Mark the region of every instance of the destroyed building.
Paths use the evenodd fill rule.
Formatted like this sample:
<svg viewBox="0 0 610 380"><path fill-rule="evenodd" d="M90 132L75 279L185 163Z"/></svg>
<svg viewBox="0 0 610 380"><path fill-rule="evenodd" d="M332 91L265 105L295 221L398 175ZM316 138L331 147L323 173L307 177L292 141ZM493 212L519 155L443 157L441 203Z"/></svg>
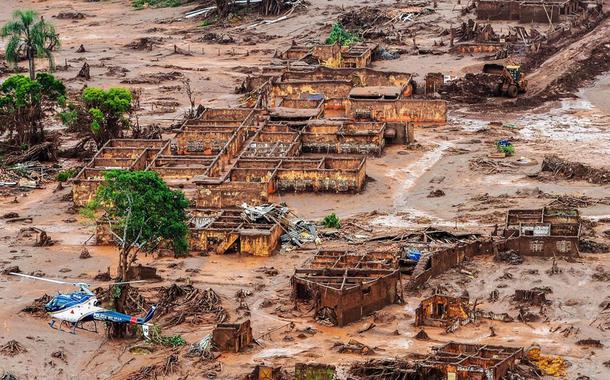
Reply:
<svg viewBox="0 0 610 380"><path fill-rule="evenodd" d="M461 325L468 323L475 318L469 304L469 297L453 297L445 295L437 294L421 301L415 312L415 326L431 326L448 328L453 331Z"/></svg>
<svg viewBox="0 0 610 380"><path fill-rule="evenodd" d="M326 66L340 68L362 68L366 67L371 63L373 52L377 46L359 45L354 45L343 47L338 44L326 45L328 44L307 46L297 45L294 41L290 47L275 56L288 62L301 61L313 64L325 64Z"/></svg>
<svg viewBox="0 0 610 380"><path fill-rule="evenodd" d="M475 379L486 380L501 380L523 355L523 349L500 346L468 344L462 343L451 342L436 349L435 352L427 357L418 365L424 368L435 368L443 372L445 379L462 380L471 380Z"/></svg>
<svg viewBox="0 0 610 380"><path fill-rule="evenodd" d="M301 267L296 269L292 279L293 293L297 299L313 302L316 319L325 320L334 325L342 326L358 320L385 306L396 302L402 299L402 290L400 274L395 254L385 252L360 254L343 251L320 250Z"/></svg>
<svg viewBox="0 0 610 380"><path fill-rule="evenodd" d="M226 352L240 352L242 351L252 344L253 340L252 328L249 319L240 323L223 323L217 325L212 334L215 347L221 351Z"/></svg>
<svg viewBox="0 0 610 380"><path fill-rule="evenodd" d="M260 86L250 93L257 98L252 107L205 109L197 118L186 120L171 140L148 140L128 139L108 141L72 181L75 206L84 206L93 198L105 172L110 169L155 171L173 188L180 188L192 203L190 243L193 250L211 253L237 252L255 255L270 255L277 247L281 230L274 221L258 223L240 219L239 210L242 204L259 205L275 201L280 192L330 192L355 193L363 191L366 184L366 155L380 155L388 144L407 144L414 141L414 127L421 125L438 125L446 122L447 105L443 100L413 99L414 82L410 74L378 71L366 68L370 60L371 48L356 46L346 50L335 45L312 48L306 52L294 44L282 56L288 61L312 54L320 59L340 54L343 62L355 61L346 68L328 68L316 63L302 67L287 65L265 70L248 83ZM113 243L108 229L98 223L98 242Z"/></svg>
<svg viewBox="0 0 610 380"><path fill-rule="evenodd" d="M542 256L546 257L559 256L575 256L579 254L578 245L580 234L580 219L578 210L545 207L540 209L514 209L507 212L504 234L507 249L512 249L525 256Z"/></svg>

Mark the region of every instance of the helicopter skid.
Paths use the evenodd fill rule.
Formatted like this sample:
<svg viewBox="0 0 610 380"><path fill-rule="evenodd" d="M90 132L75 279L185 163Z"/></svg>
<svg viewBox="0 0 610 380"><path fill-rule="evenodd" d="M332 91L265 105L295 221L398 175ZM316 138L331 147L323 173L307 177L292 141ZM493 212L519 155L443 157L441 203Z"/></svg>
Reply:
<svg viewBox="0 0 610 380"><path fill-rule="evenodd" d="M77 329L86 331L91 332L98 333L97 325L93 320L93 329L86 328L84 325L84 322L71 322L55 319L53 319L48 323L51 328L59 331L68 332L72 334L76 334ZM62 329L62 327L65 323L69 329L67 330ZM55 325L58 320L60 325L56 327Z"/></svg>

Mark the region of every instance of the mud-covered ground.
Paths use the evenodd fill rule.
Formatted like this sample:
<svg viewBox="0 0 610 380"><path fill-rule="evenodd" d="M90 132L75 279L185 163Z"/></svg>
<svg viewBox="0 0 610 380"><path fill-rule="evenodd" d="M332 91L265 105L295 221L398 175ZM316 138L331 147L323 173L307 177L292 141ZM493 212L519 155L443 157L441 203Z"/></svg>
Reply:
<svg viewBox="0 0 610 380"><path fill-rule="evenodd" d="M232 321L243 314L234 295L241 289L253 292L246 298L257 344L243 354L222 354L217 361L199 364L184 356L186 348L176 349L179 359L175 371L162 374L169 378L204 378L237 379L250 372L255 364L264 363L293 368L295 362L317 362L345 365L370 358L335 352L332 344L353 338L374 348L373 358L405 356L412 353L427 354L432 347L452 340L526 347L538 343L546 354L563 356L570 364L567 379L585 375L592 379L610 378L610 368L602 363L610 361L610 317L601 313L600 304L610 296L608 277L595 274L610 272L610 253L584 253L575 261L558 260L561 274L549 276L550 260L528 258L517 267L482 257L432 280L423 290L405 293L405 304L392 306L342 329L318 324L304 310L295 312L290 301L290 275L310 255L306 252L291 251L268 258L228 256L190 257L183 259L143 257L141 262L156 266L164 282L140 286L144 289L170 284L181 278L198 287L215 289ZM467 106L452 104L446 127L416 129L417 144L412 147L390 146L381 157L367 159L368 187L360 194L279 194L279 198L303 217L317 220L333 211L341 218L352 218L377 230L422 228L431 225L490 233L496 224L502 225L506 209L544 206L567 194L569 202L577 199L586 224L585 238L608 244L610 227L610 186L537 175L545 153L600 167L610 162L610 115L608 77L602 75L594 84L578 92L578 97L549 102L531 110L478 110L476 104ZM201 21L181 18L192 6L134 11L127 1L29 1L2 1L0 23L4 23L15 8L35 8L55 23L64 44L56 57L58 65L69 65L56 73L75 91L85 86L126 86L142 89L141 123L171 124L189 106L182 79L190 78L197 102L211 106L233 106L240 101L234 90L252 67L269 62L275 50L286 47L293 40L318 42L345 8L382 2L317 0L285 21L245 29L256 22L256 16L225 27L201 27ZM0 345L15 338L28 350L13 357L0 356L0 372L8 371L20 378L73 378L122 379L145 366L163 365L174 350L161 348L151 353L128 349L139 342L108 341L103 334L80 332L74 335L49 329L46 318L37 318L19 311L41 295L70 290L45 283L0 276ZM2 214L10 212L32 217L32 223L9 223L0 218L0 270L16 264L25 273L90 282L97 273L116 267L117 255L114 248L91 246L94 224L74 211L65 197L71 188L56 191L54 182L44 188L0 199ZM478 299L480 309L516 315L516 306L510 299L515 290L549 285L552 291L542 318L535 323L480 321L447 335L441 328L425 328L431 341L415 341L414 311L420 300L440 286L456 296L467 290L472 300ZM399 60L375 62L372 67L416 73L419 81L429 70L458 75L476 70L484 61L472 56L402 54ZM532 75L536 92L563 74L577 51L586 55L586 50L610 35L605 23L594 33L584 37ZM442 25L463 20L455 1L438 1L438 11L418 21ZM211 331L213 324L191 325L184 323L164 332L182 335L188 343L196 342ZM44 229L56 243L49 247L33 247L33 240L19 232L30 225ZM499 138L509 138L517 149L514 157L500 160L488 158ZM424 47L434 47L434 31L421 29L417 42ZM85 60L91 65L92 81L73 79ZM205 39L208 32L231 36L233 42L218 44ZM576 340L596 338L605 346L601 349L575 345ZM69 20L52 17L71 10L85 14L85 19ZM125 46L145 37L154 41L150 48L135 49ZM78 259L84 243L93 258ZM487 301L490 292L497 289L500 295L496 303ZM443 197L428 198L432 190L443 190ZM51 356L57 350L65 352L65 360ZM357 332L372 322L377 326L363 333ZM82 43L87 52L75 52ZM264 270L273 266L279 274ZM490 338L490 325L497 335Z"/></svg>

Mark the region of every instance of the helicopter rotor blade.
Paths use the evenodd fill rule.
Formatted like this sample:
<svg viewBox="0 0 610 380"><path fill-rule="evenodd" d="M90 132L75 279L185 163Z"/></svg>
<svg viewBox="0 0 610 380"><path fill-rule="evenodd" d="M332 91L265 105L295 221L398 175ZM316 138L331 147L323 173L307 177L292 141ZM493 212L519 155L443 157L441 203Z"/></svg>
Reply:
<svg viewBox="0 0 610 380"><path fill-rule="evenodd" d="M135 280L133 281L128 281L109 283L95 283L98 285L119 285L135 283L147 283L152 281L146 280Z"/></svg>
<svg viewBox="0 0 610 380"><path fill-rule="evenodd" d="M20 273L11 272L8 274L37 280L60 284L74 285L76 286L79 284L75 283L58 280L29 275L24 274Z"/></svg>

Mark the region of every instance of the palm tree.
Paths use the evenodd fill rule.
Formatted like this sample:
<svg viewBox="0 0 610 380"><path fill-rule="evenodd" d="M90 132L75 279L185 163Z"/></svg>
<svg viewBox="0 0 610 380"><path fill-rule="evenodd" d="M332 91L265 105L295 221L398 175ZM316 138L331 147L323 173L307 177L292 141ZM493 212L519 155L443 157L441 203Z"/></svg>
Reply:
<svg viewBox="0 0 610 380"><path fill-rule="evenodd" d="M42 17L37 21L38 16L37 12L30 10L17 10L13 15L13 19L4 25L0 31L1 38L9 38L5 54L7 61L17 66L20 56L25 53L29 62L29 72L31 80L35 80L35 57L46 57L49 62L50 70L54 69L54 61L52 50L60 45L59 37L53 25L45 21Z"/></svg>

